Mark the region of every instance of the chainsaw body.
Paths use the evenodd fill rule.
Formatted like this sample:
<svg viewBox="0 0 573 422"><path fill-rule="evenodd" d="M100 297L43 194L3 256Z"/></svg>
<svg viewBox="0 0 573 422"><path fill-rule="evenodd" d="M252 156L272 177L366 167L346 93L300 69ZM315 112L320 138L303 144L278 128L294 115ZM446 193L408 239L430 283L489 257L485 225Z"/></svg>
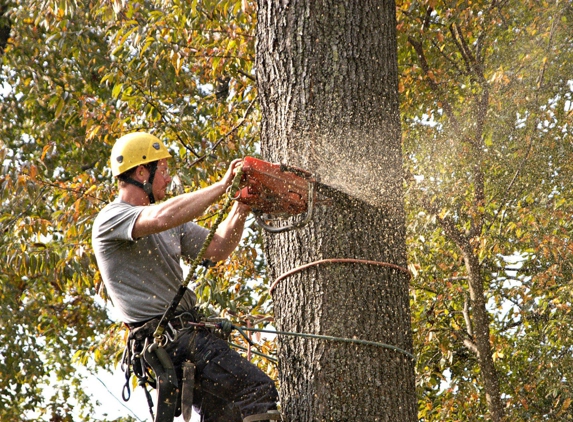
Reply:
<svg viewBox="0 0 573 422"><path fill-rule="evenodd" d="M306 224L312 216L314 206L315 194L314 188L316 181L310 173L300 169L291 167L281 164L271 163L252 157L245 157L243 161L241 187L235 199L250 206L257 217L257 221L268 231L274 232L285 231ZM267 225L263 220L263 214L269 219L298 215L306 212L306 218L301 222L285 227L278 228Z"/></svg>

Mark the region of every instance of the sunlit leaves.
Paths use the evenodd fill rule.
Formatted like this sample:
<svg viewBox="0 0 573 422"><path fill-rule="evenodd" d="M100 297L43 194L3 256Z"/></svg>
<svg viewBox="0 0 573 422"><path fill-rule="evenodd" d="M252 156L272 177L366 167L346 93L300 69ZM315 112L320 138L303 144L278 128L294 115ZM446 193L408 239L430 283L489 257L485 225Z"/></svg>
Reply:
<svg viewBox="0 0 573 422"><path fill-rule="evenodd" d="M413 304L416 343L419 348L419 384L424 394L419 415L425 420L472 420L487 413L477 363L471 348L471 307L467 307L467 270L459 252L459 242L445 234L439 220L446 218L466 240L479 260L491 318L490 337L509 420L552 419L567 406L568 388L552 393L567 372L570 343L558 333L570 326L570 256L571 175L571 83L566 75L572 75L571 5L560 2L422 1L398 1L399 54L405 153L409 169L408 194L411 266L415 269ZM529 368L532 360L538 363L536 371Z"/></svg>
<svg viewBox="0 0 573 422"><path fill-rule="evenodd" d="M571 408L570 374L571 325L571 232L573 156L571 134L573 125L572 54L573 15L569 2L400 0L397 5L401 101L408 188L410 266L414 270L412 298L421 416L423 420L474 420L487 413L476 358L469 341L467 275L460 248L438 228L439 218L450 218L462 234L481 226L471 243L481 263L491 318L491 340L508 412L515 420L564 419ZM115 195L107 163L110 147L119 135L133 129L148 129L167 141L175 157L174 164L186 190L208 185L222 175L229 160L252 152L258 136L254 75L254 45L255 3L235 0L131 2L111 1L36 1L11 3L12 38L4 53L0 78L13 88L0 98L0 165L1 353L0 374L2 419L17 420L24 411L43 408L48 415L75 393L66 386L50 406L40 389L51 372L65 379L73 378L72 357L86 364L93 358L101 364L117 359L124 329L111 323L94 299L101 280L92 257L89 239L91 223L98 210ZM244 324L268 319L268 286L257 232L251 231L231 261L214 268L196 283L202 305ZM276 369L262 358L254 358L271 372ZM270 343L264 343L263 352L272 354Z"/></svg>

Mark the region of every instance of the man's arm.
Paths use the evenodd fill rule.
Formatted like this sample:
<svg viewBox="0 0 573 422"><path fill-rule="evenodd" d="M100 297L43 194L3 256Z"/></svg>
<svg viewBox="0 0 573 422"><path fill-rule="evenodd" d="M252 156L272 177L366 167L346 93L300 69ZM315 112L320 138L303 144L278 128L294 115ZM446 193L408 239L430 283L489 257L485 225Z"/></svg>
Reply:
<svg viewBox="0 0 573 422"><path fill-rule="evenodd" d="M134 239L161 232L193 220L203 214L209 206L217 200L226 190L232 183L236 168L241 162L241 160L234 160L229 167L224 177L219 181L212 185L194 192L179 195L159 204L145 207L135 222L132 233Z"/></svg>
<svg viewBox="0 0 573 422"><path fill-rule="evenodd" d="M250 207L239 202L235 202L227 217L219 226L214 236L205 253L205 258L215 262L228 258L238 245L241 239L244 228L245 222L250 212Z"/></svg>

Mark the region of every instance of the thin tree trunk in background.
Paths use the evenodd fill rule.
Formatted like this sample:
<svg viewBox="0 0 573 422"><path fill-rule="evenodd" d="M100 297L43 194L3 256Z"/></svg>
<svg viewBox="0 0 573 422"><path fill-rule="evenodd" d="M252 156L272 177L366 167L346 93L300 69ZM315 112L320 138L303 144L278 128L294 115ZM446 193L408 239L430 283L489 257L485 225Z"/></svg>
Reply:
<svg viewBox="0 0 573 422"><path fill-rule="evenodd" d="M366 0L338 1L273 1L261 0L258 13L257 78L262 113L261 150L266 159L304 168L314 173L324 185L320 192L333 200L329 205L319 207L311 223L301 229L281 234L266 234L265 243L271 274L276 277L300 265L327 258L352 258L389 263L406 268L405 231L402 185L401 137L398 106L395 19L395 2ZM415 394L414 362L406 354L376 346L310 339L284 337L279 339L281 401L289 421L417 421L417 402ZM284 278L273 293L277 329L367 340L389 344L412 352L407 272L374 265L352 263L315 266Z"/></svg>
<svg viewBox="0 0 573 422"><path fill-rule="evenodd" d="M484 385L484 389L491 420L495 422L499 422L504 420L505 416L504 408L501 399L499 380L492 356L492 348L490 340L489 318L486 306L486 297L483 285L484 281L481 274L480 266L478 257L472 252L463 251L465 264L469 275L468 283L472 308L474 337L477 350L477 356Z"/></svg>
<svg viewBox="0 0 573 422"><path fill-rule="evenodd" d="M2 56L5 48L7 44L8 39L10 35L11 27L10 22L6 15L8 10L7 5L2 1L0 1L0 56ZM2 65L0 61L0 69Z"/></svg>

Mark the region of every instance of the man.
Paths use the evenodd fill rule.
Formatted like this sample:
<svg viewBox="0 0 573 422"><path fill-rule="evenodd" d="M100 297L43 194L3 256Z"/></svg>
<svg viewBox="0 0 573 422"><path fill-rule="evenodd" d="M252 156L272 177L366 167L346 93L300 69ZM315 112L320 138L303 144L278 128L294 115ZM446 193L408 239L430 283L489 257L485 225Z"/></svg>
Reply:
<svg viewBox="0 0 573 422"><path fill-rule="evenodd" d="M179 262L182 256L195 259L209 232L192 222L223 194L231 184L241 160L234 160L220 181L197 191L176 196L160 203L164 199L171 180L167 161L171 156L164 144L153 135L141 131L122 136L113 147L111 155L112 174L119 180L119 194L115 201L107 205L95 219L92 236L93 246L100 271L111 300L132 334L145 328L147 340L151 342L153 329L172 301L183 281L183 272ZM179 329L175 340L164 346L171 359L181 383L183 367L188 361L196 366L193 404L200 412L204 422L234 422L277 419L276 405L278 395L272 380L258 368L229 348L226 342L207 330L184 327L185 322L196 322L197 315L194 309L196 298L192 290L186 290L177 310L178 315L186 315L173 320L172 328ZM220 225L206 251L204 258L214 262L226 259L238 245L250 210L248 206L235 202L227 217ZM141 351L143 342L140 337L136 353ZM162 404L158 403L158 413Z"/></svg>

